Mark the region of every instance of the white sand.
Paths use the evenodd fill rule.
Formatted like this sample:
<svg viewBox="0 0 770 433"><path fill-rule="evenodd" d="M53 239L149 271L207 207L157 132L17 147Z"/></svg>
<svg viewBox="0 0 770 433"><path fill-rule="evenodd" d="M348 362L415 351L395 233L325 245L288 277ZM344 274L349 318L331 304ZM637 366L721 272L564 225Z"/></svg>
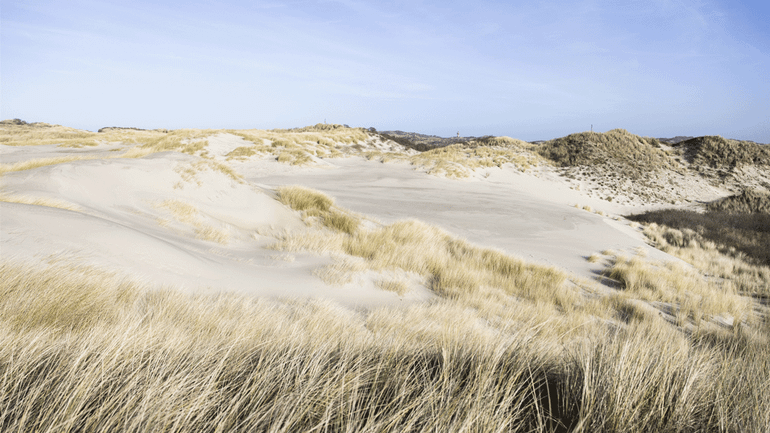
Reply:
<svg viewBox="0 0 770 433"><path fill-rule="evenodd" d="M669 256L646 245L642 235L626 223L574 208L573 204L588 205L613 215L632 209L582 195L547 171L524 175L509 167L478 170L472 179L450 180L428 175L403 162L383 164L357 157L323 160L323 165L312 167L291 167L269 158L227 163L247 180L241 183L195 156L166 152L139 159L102 159L72 162L7 174L2 177L2 193L11 197L54 199L76 206L77 211L24 204L0 202L0 253L4 259L43 263L61 260L118 271L153 285L169 285L193 291L234 291L260 296L299 297L313 296L331 298L350 306L400 304L430 299L433 295L413 277L413 290L402 297L375 287L374 280L382 276L369 272L360 274L345 286L328 286L312 271L332 262L331 258L302 253L284 253L264 248L276 240L268 234L306 229L298 214L275 201L273 190L282 185L302 185L318 189L335 198L340 206L387 223L411 217L436 225L481 246L497 248L530 261L557 266L581 278L595 278L603 264L587 262L586 257L601 250L631 251L642 247L652 259L675 260ZM35 158L87 153L106 155L113 144L84 150L45 146L0 149L3 164ZM233 135L221 134L209 138L208 155L224 163L224 155L248 142ZM199 211L185 221L160 204L171 199L194 207ZM230 236L226 244L196 238L196 229L209 228Z"/></svg>

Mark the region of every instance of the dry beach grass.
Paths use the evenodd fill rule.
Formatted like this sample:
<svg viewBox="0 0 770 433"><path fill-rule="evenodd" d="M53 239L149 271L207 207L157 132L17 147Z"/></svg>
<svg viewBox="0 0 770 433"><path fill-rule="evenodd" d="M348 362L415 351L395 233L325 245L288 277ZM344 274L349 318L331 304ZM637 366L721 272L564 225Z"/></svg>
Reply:
<svg viewBox="0 0 770 433"><path fill-rule="evenodd" d="M611 327L585 313L561 313L543 304L519 301L500 292L484 291L403 309L380 309L357 314L323 301L285 302L241 298L235 295L190 296L171 290L152 290L94 269L58 267L41 270L6 262L0 270L5 277L0 285L0 425L4 431L282 431L562 431L761 431L769 422L770 407L764 397L770 390L770 361L765 338L748 335L742 330L705 332L686 335L653 314Z"/></svg>

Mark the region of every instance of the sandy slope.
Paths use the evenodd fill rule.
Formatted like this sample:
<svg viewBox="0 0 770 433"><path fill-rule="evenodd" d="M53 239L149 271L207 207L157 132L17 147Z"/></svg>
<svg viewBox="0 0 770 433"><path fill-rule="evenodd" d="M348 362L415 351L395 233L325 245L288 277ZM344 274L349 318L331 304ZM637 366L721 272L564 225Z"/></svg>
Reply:
<svg viewBox="0 0 770 433"><path fill-rule="evenodd" d="M383 164L356 158L331 160L334 168L314 168L295 173L278 173L268 168L264 174L253 166L240 168L248 180L265 185L283 185L296 184L312 186L336 198L340 205L363 214L373 216L385 223L407 218L415 218L438 226L480 245L495 247L528 260L556 266L585 277L593 277L602 267L586 262L585 257L595 252L610 249L630 251L642 247L654 258L671 258L647 246L641 235L623 223L569 206L575 203L601 203L586 198L558 183L510 170L491 169L489 178L470 180L450 180L427 175L405 164ZM607 211L618 211L620 207L604 204Z"/></svg>
<svg viewBox="0 0 770 433"><path fill-rule="evenodd" d="M270 157L226 162L225 155L246 143L242 138L223 133L209 138L207 153L214 161L225 162L244 178L234 178L200 157L171 152L157 153L141 159L100 159L76 161L5 174L0 180L5 197L47 199L69 204L75 210L0 201L0 245L3 258L46 263L63 259L123 272L155 284L178 286L194 291L234 290L262 296L316 296L332 298L349 305L395 304L429 299L431 294L417 283L404 297L375 288L372 272L361 274L344 286L328 286L313 274L313 270L332 262L332 258L300 253L284 253L264 248L276 240L270 234L307 229L298 214L275 200L274 189L282 185L300 185L316 188L336 198L339 205L385 223L413 217L441 227L476 244L497 248L528 260L560 267L580 278L593 278L603 267L586 262L587 255L607 249L626 251L642 248L654 259L674 259L646 245L641 235L624 222L574 208L573 204L589 205L613 215L630 209L584 196L547 171L522 174L511 167L479 169L471 179L451 180L428 175L403 162L384 164L359 157L321 159L312 167L287 166ZM83 153L83 149L64 149L51 145L0 149L3 164L29 159ZM103 158L115 145L105 144L85 151Z"/></svg>

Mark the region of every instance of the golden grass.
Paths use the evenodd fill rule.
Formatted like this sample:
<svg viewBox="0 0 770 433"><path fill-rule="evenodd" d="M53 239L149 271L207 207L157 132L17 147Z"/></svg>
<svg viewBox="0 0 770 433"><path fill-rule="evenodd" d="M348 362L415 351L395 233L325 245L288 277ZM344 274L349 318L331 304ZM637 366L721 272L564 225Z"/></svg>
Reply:
<svg viewBox="0 0 770 433"><path fill-rule="evenodd" d="M675 168L677 164L660 147L660 143L656 139L634 135L623 129L615 129L605 133L587 132L573 134L546 142L536 148L537 152L554 163L563 167L576 166L591 166L611 164L623 169L628 177L635 179L642 177L647 173L666 168Z"/></svg>
<svg viewBox="0 0 770 433"><path fill-rule="evenodd" d="M51 198L32 197L24 195L11 195L0 193L0 201L4 202L25 204L57 208L74 211L78 211L81 209L76 205L59 199Z"/></svg>
<svg viewBox="0 0 770 433"><path fill-rule="evenodd" d="M0 176L6 173L26 170L84 160L127 158L141 158L151 154L166 151L175 151L206 156L206 147L208 143L205 138L218 132L214 130L177 130L166 133L155 131L115 130L104 133L95 133L56 126L48 128L19 126L0 128L0 144L16 146L27 146L51 144L57 144L61 147L72 147L95 146L102 143L120 143L133 146L121 153L108 156L102 156L90 154L82 154L33 159L7 164L0 164ZM240 176L224 164L212 160L207 163L210 167L226 174L235 180L241 181Z"/></svg>
<svg viewBox="0 0 770 433"><path fill-rule="evenodd" d="M198 176L200 172L209 171L219 172L226 175L232 180L242 184L246 181L236 172L232 168L225 164L215 160L206 158L202 158L188 164L180 164L174 169L180 176L182 180L174 186L181 189L185 184L182 182L193 183L202 187L202 182Z"/></svg>
<svg viewBox="0 0 770 433"><path fill-rule="evenodd" d="M282 203L290 207L303 213L303 218L314 217L318 217L322 220L323 225L335 231L350 234L355 233L358 229L360 222L359 218L349 212L336 207L332 198L331 198L319 191L308 188L297 186L286 186L278 189L278 200Z"/></svg>
<svg viewBox="0 0 770 433"><path fill-rule="evenodd" d="M195 228L195 233L197 238L200 239L219 243L220 244L226 244L229 242L230 236L229 232L224 230L220 229L207 225L202 225Z"/></svg>
<svg viewBox="0 0 770 433"><path fill-rule="evenodd" d="M151 154L156 153L154 149L142 147L140 144L136 146L132 147L120 154L110 157L113 158L124 158L129 159L142 158Z"/></svg>
<svg viewBox="0 0 770 433"><path fill-rule="evenodd" d="M114 129L99 133L75 129L56 125L45 127L29 125L0 126L0 144L15 146L57 145L61 147L75 148L90 147L105 143L140 144L151 152L174 150L186 153L193 153L206 143L197 141L218 132L214 130L183 129L166 132L156 130Z"/></svg>
<svg viewBox="0 0 770 433"><path fill-rule="evenodd" d="M281 201L328 228L283 236L274 248L289 251L304 250L331 253L335 262L315 272L331 284L343 283L362 270L398 270L419 273L438 297L433 302L400 309L349 310L321 301L276 302L229 295L191 296L172 290L151 290L102 271L63 264L43 269L4 262L0 264L0 421L3 431L362 431L625 431L732 431L763 432L770 421L770 359L767 320L747 318L724 330L700 326L691 332L667 324L644 300L662 300L680 309L682 319L695 321L712 311L745 312L728 282L720 285L686 269L644 262L640 258L615 260L619 279L629 288L610 296L588 298L555 269L526 263L501 252L475 246L418 221L400 221L383 227L363 228L358 217L336 206L331 198L317 191L289 187L278 191ZM177 221L205 231L204 215L188 203L169 200L158 205ZM711 251L695 237L668 235L680 250ZM401 294L407 283L386 277L375 280L377 287ZM191 180L210 163L203 162L189 174Z"/></svg>
<svg viewBox="0 0 770 433"><path fill-rule="evenodd" d="M398 153L364 149L361 144L373 138L369 132L360 128L348 128L337 125L316 125L316 126L291 130L228 130L224 131L185 129L166 132L119 129L97 134L86 131L54 132L37 132L23 136L18 133L9 135L16 138L13 145L27 145L56 143L69 147L93 146L100 143L117 142L132 146L124 152L110 158L140 158L157 152L172 151L207 157L207 137L219 132L227 132L241 137L254 144L235 149L227 155L227 159L245 161L256 155L274 155L279 162L294 165L313 165L313 158L332 158L350 155L359 155L384 162L395 160L409 160L413 164L427 169L429 173L455 178L467 177L473 170L479 168L500 167L504 164L513 164L523 171L534 165L539 164L542 158L532 151L532 144L506 137L489 137L462 144L435 149L412 156Z"/></svg>
<svg viewBox="0 0 770 433"><path fill-rule="evenodd" d="M526 263L498 251L476 247L445 232L417 221L399 221L386 226L359 230L353 233L316 231L283 235L272 248L287 251L312 251L365 259L366 268L376 271L391 270L413 272L422 276L431 290L440 296L479 307L478 299L492 300L505 296L553 305L562 312L578 311L598 315L597 308L630 310L627 304L612 304L590 305L575 287L569 287L564 283L568 276L555 269ZM671 263L663 265L645 262L642 255L630 259L616 256L613 251L607 250L602 253L611 257L612 265L607 272L610 277L620 282L628 299L665 303L675 309L682 320L699 324L702 319L711 320L717 316L734 317L741 321L753 320L751 302L737 294L734 285L711 281L693 270ZM328 211L333 208L333 200L322 193L299 187L287 187L283 202L310 215ZM348 282L351 274L363 270L357 262L355 270L349 267L328 280ZM587 259L596 263L603 258L594 253Z"/></svg>
<svg viewBox="0 0 770 433"><path fill-rule="evenodd" d="M33 159L7 164L0 164L0 175L11 172L21 171L33 169L41 167L54 165L76 161L97 159L97 156L89 155L71 155L71 156L40 158Z"/></svg>
<svg viewBox="0 0 770 433"><path fill-rule="evenodd" d="M174 219L185 224L192 226L195 234L196 238L208 241L216 242L222 244L227 244L231 235L226 229L217 228L205 223L197 208L183 201L170 199L157 203L156 208L168 211ZM160 225L168 225L166 223Z"/></svg>
<svg viewBox="0 0 770 433"><path fill-rule="evenodd" d="M386 279L379 279L375 281L377 287L383 290L393 292L401 296L405 295L409 290L409 288L406 282L400 280Z"/></svg>
<svg viewBox="0 0 770 433"><path fill-rule="evenodd" d="M230 160L230 159L245 160L251 156L255 155L258 151L254 149L255 148L242 146L234 149L226 155L227 159Z"/></svg>
<svg viewBox="0 0 770 433"><path fill-rule="evenodd" d="M291 165L306 165L313 161L312 160L305 150L294 150L290 151L281 151L277 157L277 162L287 163Z"/></svg>
<svg viewBox="0 0 770 433"><path fill-rule="evenodd" d="M322 158L331 158L340 157L346 155L339 149L344 148L349 152L355 153L356 146L370 138L369 133L360 128L349 128L338 125L316 125L314 126L287 130L283 129L273 130L231 130L227 132L237 135L253 143L253 146L236 149L227 157L241 160L245 160L255 155L275 154L279 162L295 165L307 165L313 163L311 156Z"/></svg>
<svg viewBox="0 0 770 433"><path fill-rule="evenodd" d="M678 263L659 264L648 262L638 257L629 258L621 256L615 256L613 264L607 272L608 276L620 282L625 291L632 293L637 298L650 301L658 301L674 304L680 313L697 323L705 316L729 315L744 320L750 319L752 306L750 301L738 295L733 284L719 284L705 279L701 274Z"/></svg>
<svg viewBox="0 0 770 433"><path fill-rule="evenodd" d="M56 144L66 147L73 147L92 146L97 144L96 139L100 134L57 125L50 125L45 127L32 125L4 125L0 130L0 144L11 146L23 146L46 145Z"/></svg>
<svg viewBox="0 0 770 433"><path fill-rule="evenodd" d="M594 253L587 258L587 261L591 263L595 263L599 262L602 258L602 256L598 254Z"/></svg>
<svg viewBox="0 0 770 433"><path fill-rule="evenodd" d="M328 212L334 203L333 199L319 191L308 188L296 186L287 186L278 189L278 200L282 203L296 210L309 212L314 216L324 212Z"/></svg>
<svg viewBox="0 0 770 433"><path fill-rule="evenodd" d="M412 164L427 169L428 173L440 175L450 178L467 178L473 170L478 168L501 167L505 164L513 164L521 171L525 171L531 167L540 163L542 159L532 151L533 147L528 143L507 137L490 137L484 139L437 148L412 156L410 160Z"/></svg>
<svg viewBox="0 0 770 433"><path fill-rule="evenodd" d="M735 252L732 256L722 253L715 243L707 240L694 231L689 229L679 230L665 226L652 223L644 226L644 234L648 237L655 247L687 262L706 273L728 281L741 293L749 294L770 295L770 267L752 264L745 260L741 254Z"/></svg>
<svg viewBox="0 0 770 433"><path fill-rule="evenodd" d="M656 316L641 316L620 327L548 309L544 304L520 302L504 295L498 303L475 298L477 306L455 301L442 301L400 309L377 309L355 313L324 301L281 302L246 298L234 295L193 296L170 290L155 291L93 269L61 266L39 269L2 262L0 268L0 415L4 431L275 431L540 431L719 431L762 432L767 425L770 360L765 344L731 334L708 334L689 337Z"/></svg>
<svg viewBox="0 0 770 433"><path fill-rule="evenodd" d="M366 269L361 260L353 257L339 256L334 256L332 264L316 269L313 273L320 278L327 284L332 285L343 285L349 283L355 274Z"/></svg>
<svg viewBox="0 0 770 433"><path fill-rule="evenodd" d="M204 152L208 144L207 137L222 131L217 130L181 129L179 130L174 130L164 134L159 134L149 138L144 138L138 141L143 149L153 153L168 151L175 151L192 155Z"/></svg>

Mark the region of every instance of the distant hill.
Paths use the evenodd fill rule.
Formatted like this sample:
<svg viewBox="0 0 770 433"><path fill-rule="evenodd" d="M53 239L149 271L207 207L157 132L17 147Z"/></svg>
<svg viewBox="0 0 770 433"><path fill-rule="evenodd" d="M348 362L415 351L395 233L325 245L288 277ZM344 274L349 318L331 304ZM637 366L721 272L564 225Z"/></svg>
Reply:
<svg viewBox="0 0 770 433"><path fill-rule="evenodd" d="M411 132L406 132L398 130L376 132L384 138L392 140L409 148L424 152L433 149L447 146L459 143L469 142L477 139L477 137L452 137L444 138L433 135L429 135Z"/></svg>
<svg viewBox="0 0 770 433"><path fill-rule="evenodd" d="M685 141L694 138L696 138L692 136L674 136L676 137L668 138L658 138L659 141L668 144L676 144L682 141Z"/></svg>
<svg viewBox="0 0 770 433"><path fill-rule="evenodd" d="M647 172L670 166L671 162L666 154L661 148L660 142L654 138L637 136L623 129L615 129L605 133L593 132L585 132L573 134L545 142L539 145L537 152L547 159L562 167L609 165L619 171L637 177Z"/></svg>
<svg viewBox="0 0 770 433"><path fill-rule="evenodd" d="M16 118L10 119L0 121L0 126L24 126L38 128L45 128L59 126L61 125L54 125L42 122L35 122L29 123L23 120Z"/></svg>
<svg viewBox="0 0 770 433"><path fill-rule="evenodd" d="M560 169L561 175L568 179L583 183L591 189L597 191L602 187L614 190L614 194L608 194L602 198L622 201L639 197L646 202L677 203L692 201L693 197L718 194L718 190L736 193L751 188L766 191L770 190L770 147L751 142L725 139L717 136L710 136L690 138L681 136L662 140L634 135L623 129L615 129L605 133L587 132L573 134L537 144L534 150Z"/></svg>
<svg viewBox="0 0 770 433"><path fill-rule="evenodd" d="M690 139L677 143L677 147L681 148L686 159L692 164L707 166L716 169L732 169L743 166L752 165L770 166L770 148L750 141L742 141L726 139L719 136L705 136Z"/></svg>
<svg viewBox="0 0 770 433"><path fill-rule="evenodd" d="M96 132L101 133L121 131L153 131L167 133L170 131L167 129L154 129L150 130L133 127L111 127L102 127Z"/></svg>

